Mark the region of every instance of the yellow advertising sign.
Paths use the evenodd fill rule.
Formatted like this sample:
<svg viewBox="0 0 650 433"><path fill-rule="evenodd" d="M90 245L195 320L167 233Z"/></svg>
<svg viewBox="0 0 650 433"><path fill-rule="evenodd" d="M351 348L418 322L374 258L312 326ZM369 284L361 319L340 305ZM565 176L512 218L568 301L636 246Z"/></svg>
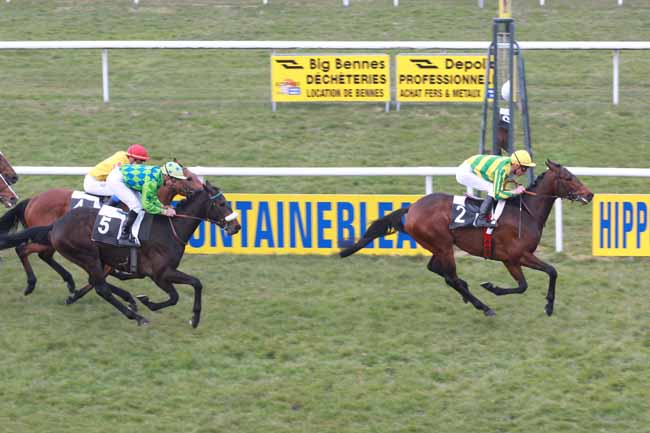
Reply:
<svg viewBox="0 0 650 433"><path fill-rule="evenodd" d="M242 230L232 237L214 225L202 222L189 241L186 252L200 254L232 253L237 254L308 254L331 255L339 252L339 240L359 239L371 222L402 207L406 207L421 197L417 195L327 195L273 194L228 194L232 209L238 212ZM427 253L414 240L404 233L397 233L375 240L357 254L398 255L414 255Z"/></svg>
<svg viewBox="0 0 650 433"><path fill-rule="evenodd" d="M373 55L272 55L271 62L272 102L322 102L345 101L365 101L386 102L390 100L390 60L389 55Z"/></svg>
<svg viewBox="0 0 650 433"><path fill-rule="evenodd" d="M485 90L485 79L487 55L467 55L439 54L423 55L401 54L396 56L396 96L398 102L483 102Z"/></svg>
<svg viewBox="0 0 650 433"><path fill-rule="evenodd" d="M592 224L592 251L594 256L650 256L650 225L648 219L650 207L650 195L614 194L595 194L593 201Z"/></svg>

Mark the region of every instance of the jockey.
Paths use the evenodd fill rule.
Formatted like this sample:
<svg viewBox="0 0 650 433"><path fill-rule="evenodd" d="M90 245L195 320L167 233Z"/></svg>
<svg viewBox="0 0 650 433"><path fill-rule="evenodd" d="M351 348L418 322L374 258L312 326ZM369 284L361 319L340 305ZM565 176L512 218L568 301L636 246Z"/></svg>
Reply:
<svg viewBox="0 0 650 433"><path fill-rule="evenodd" d="M110 194L114 194L129 207L129 212L118 241L122 245L137 245L131 233L131 227L141 209L151 214L162 214L172 218L176 214L174 208L170 206L163 206L157 196L160 186L173 184L179 180L186 180L182 167L178 163L171 161L161 166L138 165L128 164L117 167L111 171L107 178L107 185L111 190Z"/></svg>
<svg viewBox="0 0 650 433"><path fill-rule="evenodd" d="M478 227L495 228L496 224L487 220L487 213L492 207L494 200L504 199L521 194L526 190L521 184L511 191L505 190L506 179L511 175L520 176L524 174L528 168L536 166L527 150L516 150L511 156L475 155L464 161L457 169L456 178L460 184L489 193L480 208L478 217L474 225Z"/></svg>
<svg viewBox="0 0 650 433"><path fill-rule="evenodd" d="M110 196L112 193L106 184L107 177L114 168L126 164L140 164L149 159L148 153L144 146L137 144L132 144L126 151L118 151L110 157L97 164L84 178L84 190L88 193L100 196Z"/></svg>

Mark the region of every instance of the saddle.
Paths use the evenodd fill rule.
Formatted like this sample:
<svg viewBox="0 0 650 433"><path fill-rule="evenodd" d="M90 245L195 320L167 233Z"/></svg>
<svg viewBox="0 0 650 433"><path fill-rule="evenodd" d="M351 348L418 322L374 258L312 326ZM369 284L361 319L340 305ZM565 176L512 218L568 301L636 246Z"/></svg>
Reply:
<svg viewBox="0 0 650 433"><path fill-rule="evenodd" d="M106 205L102 205L98 213L93 228L91 240L117 247L124 247L119 245L118 241L122 228L126 221L128 213L118 208ZM148 214L141 210L131 228L132 235L136 239L137 247L141 246L141 241L148 240L153 219L153 215Z"/></svg>
<svg viewBox="0 0 650 433"><path fill-rule="evenodd" d="M111 196L100 196L84 192L85 191L74 190L71 196L70 205L70 209L79 208L79 207L88 208L100 209L103 204L107 203L111 200Z"/></svg>

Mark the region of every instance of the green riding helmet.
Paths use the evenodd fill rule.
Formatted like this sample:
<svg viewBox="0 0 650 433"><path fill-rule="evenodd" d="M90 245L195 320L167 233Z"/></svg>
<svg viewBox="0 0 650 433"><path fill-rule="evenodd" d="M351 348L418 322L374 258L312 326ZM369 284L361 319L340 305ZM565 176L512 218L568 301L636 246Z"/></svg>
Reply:
<svg viewBox="0 0 650 433"><path fill-rule="evenodd" d="M186 176L183 174L183 170L181 166L177 163L173 161L170 161L161 166L161 170L163 174L170 176L177 179L186 180Z"/></svg>

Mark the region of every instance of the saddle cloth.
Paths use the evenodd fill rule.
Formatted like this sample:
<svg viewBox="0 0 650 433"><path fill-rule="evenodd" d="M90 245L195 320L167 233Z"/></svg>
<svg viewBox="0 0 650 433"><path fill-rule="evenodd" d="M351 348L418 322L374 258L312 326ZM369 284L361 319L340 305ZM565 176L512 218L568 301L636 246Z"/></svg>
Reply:
<svg viewBox="0 0 650 433"><path fill-rule="evenodd" d="M117 208L105 205L100 208L93 227L92 236L92 241L108 244L114 246L119 246L118 239L126 220L128 213ZM131 228L131 231L139 247L141 245L141 241L148 240L153 219L153 215L148 214L143 210L141 210Z"/></svg>
<svg viewBox="0 0 650 433"><path fill-rule="evenodd" d="M101 208L104 197L89 194L82 191L75 190L72 194L70 204L70 209L82 207L87 208L93 208L97 209Z"/></svg>
<svg viewBox="0 0 650 433"><path fill-rule="evenodd" d="M478 215L482 199L474 197L462 196L454 195L451 208L451 222L449 226L450 229L455 229L463 227L473 227ZM492 222L496 222L501 215L505 206L505 200L499 200L495 210L491 217ZM492 233L493 229L486 229L488 234Z"/></svg>

